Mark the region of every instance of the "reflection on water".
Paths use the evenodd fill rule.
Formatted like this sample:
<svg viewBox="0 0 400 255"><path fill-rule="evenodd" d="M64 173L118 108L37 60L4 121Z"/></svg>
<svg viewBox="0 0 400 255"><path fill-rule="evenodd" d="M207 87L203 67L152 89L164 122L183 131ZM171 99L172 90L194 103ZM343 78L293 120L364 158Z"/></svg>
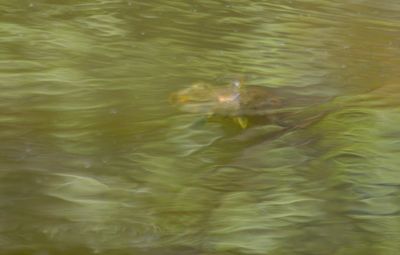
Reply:
<svg viewBox="0 0 400 255"><path fill-rule="evenodd" d="M305 254L310 255L397 254L400 249L400 184L398 127L400 123L399 86L400 47L398 15L400 4L397 0L371 1L242 1L141 1L118 0L74 1L0 1L2 15L0 21L0 140L0 249L2 254L208 254ZM248 84L275 88L292 87L296 94L321 95L334 98L329 104L331 110L317 122L295 129L283 130L279 123L252 126L243 130L226 120L208 121L200 114L179 112L168 103L168 95L199 80L216 83L221 79L237 74L246 76ZM307 110L313 116L324 110L317 106ZM300 110L297 121L304 112Z"/></svg>

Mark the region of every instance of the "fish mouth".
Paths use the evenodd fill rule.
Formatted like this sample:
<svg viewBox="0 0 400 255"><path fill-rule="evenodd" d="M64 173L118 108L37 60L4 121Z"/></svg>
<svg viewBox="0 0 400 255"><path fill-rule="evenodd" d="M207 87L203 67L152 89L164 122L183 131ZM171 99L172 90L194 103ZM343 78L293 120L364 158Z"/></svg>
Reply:
<svg viewBox="0 0 400 255"><path fill-rule="evenodd" d="M179 109L184 112L191 113L200 113L205 114L212 113L215 106L215 103L211 102L195 102L191 101L183 104L178 104Z"/></svg>
<svg viewBox="0 0 400 255"><path fill-rule="evenodd" d="M240 94L238 93L233 93L235 94L227 95L221 95L217 96L217 99L219 103L227 103L236 102L234 101L238 102L240 99Z"/></svg>
<svg viewBox="0 0 400 255"><path fill-rule="evenodd" d="M213 103L216 100L213 100L209 98L203 98L205 99L199 98L195 98L195 97L184 94L178 93L173 93L169 98L169 102L174 105L182 106L187 105L209 104Z"/></svg>

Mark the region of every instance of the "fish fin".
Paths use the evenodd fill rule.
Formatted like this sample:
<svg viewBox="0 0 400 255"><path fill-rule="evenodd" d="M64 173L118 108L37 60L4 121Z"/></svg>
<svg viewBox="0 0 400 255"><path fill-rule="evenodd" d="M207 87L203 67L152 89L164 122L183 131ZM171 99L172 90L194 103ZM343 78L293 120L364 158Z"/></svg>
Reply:
<svg viewBox="0 0 400 255"><path fill-rule="evenodd" d="M248 119L245 117L235 117L234 120L242 129L245 129L248 125Z"/></svg>

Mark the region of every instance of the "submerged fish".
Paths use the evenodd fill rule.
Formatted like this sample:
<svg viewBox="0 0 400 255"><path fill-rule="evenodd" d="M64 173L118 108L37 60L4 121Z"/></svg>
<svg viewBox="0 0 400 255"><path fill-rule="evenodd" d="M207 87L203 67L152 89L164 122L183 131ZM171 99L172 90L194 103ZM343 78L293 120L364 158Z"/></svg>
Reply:
<svg viewBox="0 0 400 255"><path fill-rule="evenodd" d="M185 112L205 114L209 116L219 116L231 118L243 128L248 126L249 120L268 121L278 123L289 116L297 115L306 108L330 100L326 97L303 95L296 93L300 88L287 87L285 88L269 88L261 86L249 85L243 85L241 81L234 80L231 84L220 86L213 85L202 82L196 83L189 87L179 91L171 95L171 102Z"/></svg>

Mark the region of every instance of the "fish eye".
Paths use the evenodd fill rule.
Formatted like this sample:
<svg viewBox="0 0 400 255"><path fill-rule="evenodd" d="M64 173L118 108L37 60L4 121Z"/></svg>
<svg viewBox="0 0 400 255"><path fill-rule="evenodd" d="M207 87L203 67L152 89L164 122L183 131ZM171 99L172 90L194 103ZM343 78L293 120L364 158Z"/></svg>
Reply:
<svg viewBox="0 0 400 255"><path fill-rule="evenodd" d="M234 87L239 88L241 84L242 83L238 80L233 80L231 83Z"/></svg>

